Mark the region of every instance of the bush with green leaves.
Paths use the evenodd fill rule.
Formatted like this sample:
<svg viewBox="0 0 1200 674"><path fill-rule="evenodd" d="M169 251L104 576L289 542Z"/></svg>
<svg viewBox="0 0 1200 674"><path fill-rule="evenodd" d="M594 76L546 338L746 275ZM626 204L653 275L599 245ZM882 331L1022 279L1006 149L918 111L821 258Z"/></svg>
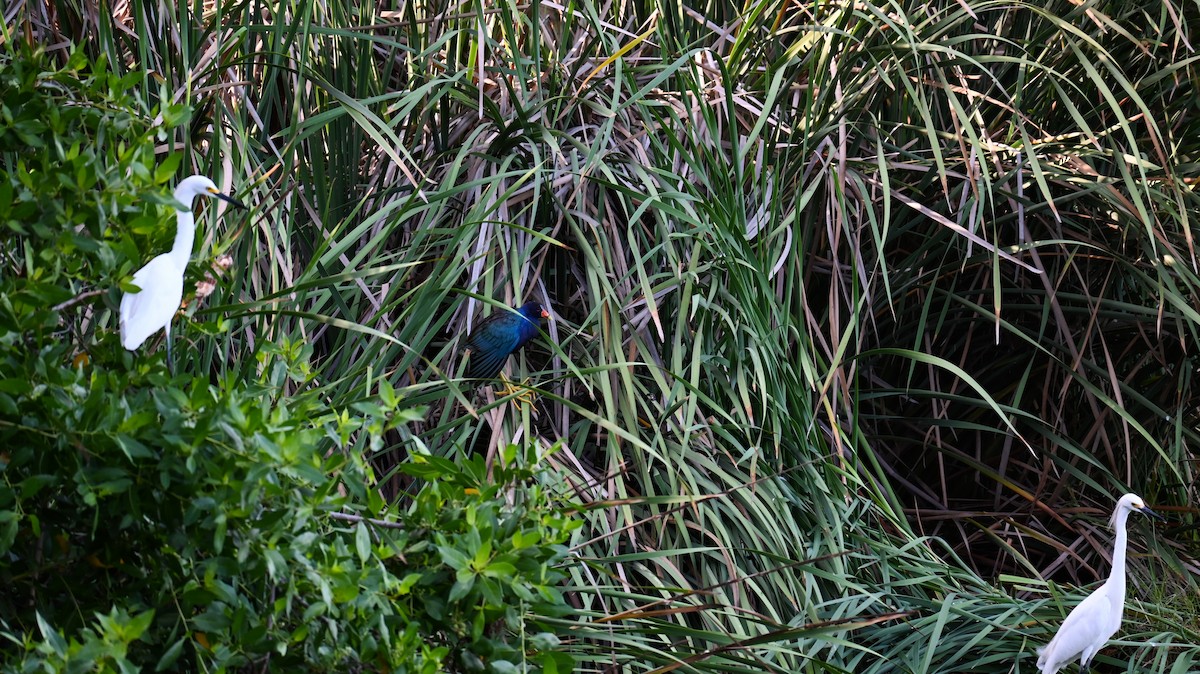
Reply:
<svg viewBox="0 0 1200 674"><path fill-rule="evenodd" d="M38 53L0 54L0 255L0 638L4 671L260 670L507 671L521 665L567 672L573 664L534 616L561 616L565 601L556 589L574 521L537 483L542 455L512 448L490 478L481 460L457 465L416 453L404 468L413 478L405 500L389 506L379 498L364 452L423 413L381 380L351 405L336 409L310 388L312 345L299 340L258 341L249 380L191 371L168 375L152 341L135 354L122 350L114 333L122 281L172 234L163 206L180 154L159 157L155 149L178 139L187 109L145 107L129 93L140 77L119 77L76 53L60 68Z"/></svg>
<svg viewBox="0 0 1200 674"><path fill-rule="evenodd" d="M314 347L291 387L350 412L327 430L340 446L359 439L365 422L352 414L383 379L432 412L408 428L432 455L450 458L518 436L561 447L545 484L568 484L590 503L565 592L575 611L558 622L581 669L749 672L1007 672L1028 666L1088 584L1107 571L1111 495L1135 488L1157 506L1194 502L1196 276L1190 225L1197 208L1194 16L1168 3L824 3L534 3L458 6L331 1L119 3L107 14L87 3L33 2L14 5L13 23L45 45L77 44L121 70L155 72L136 95L146 101L183 99L196 110L187 135L173 140L193 170L228 162L252 211L218 247L235 260L226 280L196 313L183 368L225 381L259 378L262 338ZM1195 534L1186 525L1133 541L1124 644L1099 654L1104 666L1134 671L1190 671L1200 655L1193 607ZM541 394L534 406L485 400L477 418L457 411L477 400L449 382L481 303L514 304L533 295L557 315L511 366ZM375 442L368 445L382 465L413 451L405 431ZM474 647L475 632L450 629L433 647ZM129 636L94 623L95 639Z"/></svg>

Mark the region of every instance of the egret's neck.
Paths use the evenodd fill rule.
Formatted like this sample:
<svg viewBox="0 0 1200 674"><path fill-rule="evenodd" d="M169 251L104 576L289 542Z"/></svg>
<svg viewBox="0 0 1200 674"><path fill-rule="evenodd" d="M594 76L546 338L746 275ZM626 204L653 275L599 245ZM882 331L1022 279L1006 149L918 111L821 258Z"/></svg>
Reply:
<svg viewBox="0 0 1200 674"><path fill-rule="evenodd" d="M1116 534L1113 556L1113 565L1108 583L1120 591L1120 596L1124 597L1125 583L1126 550L1127 544L1126 522L1130 511L1123 507L1117 514L1114 522Z"/></svg>
<svg viewBox="0 0 1200 674"><path fill-rule="evenodd" d="M170 252L171 259L178 268L182 269L186 266L192 252L194 242L195 228L194 211L185 212L177 210L177 229L174 244ZM194 206L194 198L190 198L185 202L176 195L176 200L180 201L190 208Z"/></svg>

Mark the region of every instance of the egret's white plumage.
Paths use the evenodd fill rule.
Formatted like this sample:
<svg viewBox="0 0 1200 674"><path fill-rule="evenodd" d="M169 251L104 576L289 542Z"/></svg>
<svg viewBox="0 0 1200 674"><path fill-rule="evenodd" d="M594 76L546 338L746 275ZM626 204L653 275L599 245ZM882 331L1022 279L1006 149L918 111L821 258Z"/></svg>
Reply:
<svg viewBox="0 0 1200 674"><path fill-rule="evenodd" d="M134 274L132 281L140 291L124 293L119 310L121 343L128 350L135 350L149 337L161 329L165 329L168 355L170 361L170 323L182 300L184 273L194 244L195 222L191 207L196 196L210 196L219 198L240 207L244 207L241 203L220 192L212 181L205 176L195 175L182 180L174 192L174 199L188 207L188 211L176 210L177 229L173 247L169 252L158 255Z"/></svg>
<svg viewBox="0 0 1200 674"><path fill-rule="evenodd" d="M1130 513L1135 510L1160 519L1164 519L1149 509L1138 495L1126 494L1117 503L1112 520L1116 533L1112 569L1109 579L1081 602L1071 611L1049 644L1038 650L1039 658L1037 664L1042 674L1053 674L1078 657L1082 671L1086 671L1093 657L1119 629L1122 620L1126 585L1125 573L1127 538L1126 522Z"/></svg>

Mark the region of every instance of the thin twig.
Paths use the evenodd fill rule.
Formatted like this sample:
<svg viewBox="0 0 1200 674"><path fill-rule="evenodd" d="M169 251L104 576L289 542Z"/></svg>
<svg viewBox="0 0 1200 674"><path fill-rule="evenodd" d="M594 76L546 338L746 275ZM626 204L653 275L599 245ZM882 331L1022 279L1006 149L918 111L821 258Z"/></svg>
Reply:
<svg viewBox="0 0 1200 674"><path fill-rule="evenodd" d="M87 298L99 295L105 292L105 289L97 289L82 293L51 308L54 311L59 311L75 304Z"/></svg>
<svg viewBox="0 0 1200 674"><path fill-rule="evenodd" d="M399 529L405 528L404 524L396 522L374 519L346 513L334 512L329 515L335 519L354 523L365 522L382 528Z"/></svg>

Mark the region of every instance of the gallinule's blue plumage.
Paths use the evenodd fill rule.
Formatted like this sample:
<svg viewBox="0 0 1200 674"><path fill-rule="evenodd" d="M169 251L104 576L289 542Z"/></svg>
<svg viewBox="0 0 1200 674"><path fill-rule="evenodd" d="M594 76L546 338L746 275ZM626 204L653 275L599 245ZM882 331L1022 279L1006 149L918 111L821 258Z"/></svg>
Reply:
<svg viewBox="0 0 1200 674"><path fill-rule="evenodd" d="M489 317L476 325L466 343L465 349L468 353L466 377L476 379L493 379L499 374L508 357L521 348L538 334L541 319L550 316L537 301L524 303L517 311L498 310Z"/></svg>

